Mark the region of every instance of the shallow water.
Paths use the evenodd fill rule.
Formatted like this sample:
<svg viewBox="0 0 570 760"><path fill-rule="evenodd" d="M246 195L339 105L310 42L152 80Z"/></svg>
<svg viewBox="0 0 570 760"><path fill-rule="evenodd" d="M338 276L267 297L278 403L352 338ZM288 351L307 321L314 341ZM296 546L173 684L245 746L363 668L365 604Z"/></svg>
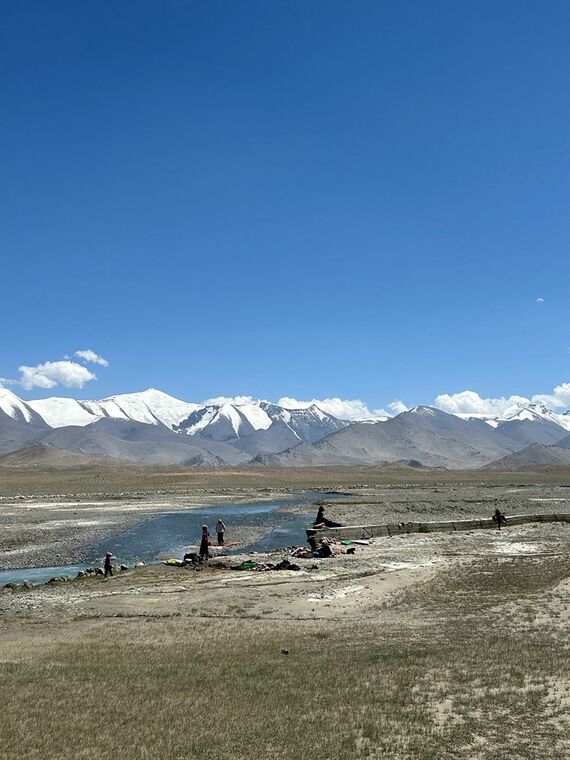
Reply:
<svg viewBox="0 0 570 760"><path fill-rule="evenodd" d="M306 529L314 515L312 504L321 495L314 492L302 492L288 499L266 502L245 503L161 513L149 520L140 523L108 539L82 548L77 552L83 561L73 565L0 570L0 587L7 583L20 583L26 580L36 583L44 583L55 576L75 577L79 571L94 566L102 566L105 553L109 551L115 556L114 563L132 565L139 560L148 564L159 561L166 556L182 557L190 545L196 546L200 540L202 524L207 524L215 544L214 526L220 517L226 525L226 540L232 542L232 528L249 527L265 530L262 538L246 546L228 547L227 554L269 550L306 543ZM307 504L307 513L288 512L285 507L301 503ZM278 516L272 513L281 510ZM327 499L334 498L328 494Z"/></svg>

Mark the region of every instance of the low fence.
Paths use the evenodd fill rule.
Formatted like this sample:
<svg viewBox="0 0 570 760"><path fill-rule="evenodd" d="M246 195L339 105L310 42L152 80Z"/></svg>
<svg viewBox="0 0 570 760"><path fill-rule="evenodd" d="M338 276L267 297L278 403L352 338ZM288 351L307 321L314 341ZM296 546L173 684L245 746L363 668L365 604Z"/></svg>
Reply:
<svg viewBox="0 0 570 760"><path fill-rule="evenodd" d="M307 538L320 538L325 537L343 539L367 539L375 537L388 537L410 533L450 532L497 528L497 524L490 518L465 520L422 522L407 522L378 525L354 526L344 526L335 528L307 529ZM570 522L570 513L558 513L554 514L539 514L517 515L507 517L506 527L537 522Z"/></svg>

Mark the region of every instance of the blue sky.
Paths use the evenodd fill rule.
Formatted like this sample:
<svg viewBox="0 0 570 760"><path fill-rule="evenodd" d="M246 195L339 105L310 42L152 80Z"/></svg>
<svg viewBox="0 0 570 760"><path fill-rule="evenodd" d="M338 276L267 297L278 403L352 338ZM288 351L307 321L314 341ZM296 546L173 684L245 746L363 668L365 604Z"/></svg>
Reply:
<svg viewBox="0 0 570 760"><path fill-rule="evenodd" d="M570 85L570 5L566 2L420 2L250 1L24 2L4 6L0 42L2 100L0 210L3 309L0 377L19 380L19 366L35 367L89 348L108 359L108 366L88 365L98 377L79 388L9 386L25 399L57 394L94 398L154 386L189 400L240 393L267 398L361 398L373 409L399 398L411 405L470 388L485 397L546 393L569 379Z"/></svg>

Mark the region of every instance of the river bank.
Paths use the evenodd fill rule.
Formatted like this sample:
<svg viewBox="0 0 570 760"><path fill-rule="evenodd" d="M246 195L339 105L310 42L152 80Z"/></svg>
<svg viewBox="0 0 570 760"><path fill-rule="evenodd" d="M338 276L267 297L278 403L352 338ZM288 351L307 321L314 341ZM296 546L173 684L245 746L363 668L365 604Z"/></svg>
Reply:
<svg viewBox="0 0 570 760"><path fill-rule="evenodd" d="M73 494L70 487L66 494L38 497L21 495L0 498L0 569L63 565L95 559L81 550L107 540L165 513L191 510L224 508L228 505L281 501L285 503L273 520L260 524L252 520L233 525L231 539L243 546L251 545L279 525L283 512L307 515L315 508L311 502L324 502L327 516L346 525L408 521L455 520L490 516L497 506L507 515L570 510L570 492L565 482L541 482L538 475L521 480L501 477L474 483L472 474L463 484L454 473L446 479L438 472L436 482L421 474L419 479L395 481L379 485L358 484L356 472L352 481L330 472L320 478L329 483L326 490L314 490L299 498L299 491L282 483L273 488L266 486L256 488L230 487L226 479L221 489L203 487L206 477L204 473L198 475L194 491L124 491L111 495ZM184 543L190 545L198 540L190 528ZM211 514L205 522L215 521L218 517ZM301 474L294 472L292 481Z"/></svg>
<svg viewBox="0 0 570 760"><path fill-rule="evenodd" d="M207 514L212 530L215 510L227 513L229 505L270 504L277 501L279 505L276 511L302 506L301 512L308 510L319 494L305 493L296 496L290 493L285 498L282 491L241 490L237 492L186 494L123 495L120 499L85 498L6 500L0 506L2 529L0 533L0 569L63 565L84 561L95 561L98 557L97 546L107 540L110 551L116 550L114 538L150 521L155 522L162 515L190 512L203 513L205 523ZM243 520L231 527L231 541L246 546L265 536L280 519L276 517L273 521ZM150 560L148 553L154 547L157 551L193 544L199 537L196 525L190 524L185 535L182 528L180 545L168 546L160 543L160 527L157 523L155 544L146 535L144 551L125 554L123 561Z"/></svg>

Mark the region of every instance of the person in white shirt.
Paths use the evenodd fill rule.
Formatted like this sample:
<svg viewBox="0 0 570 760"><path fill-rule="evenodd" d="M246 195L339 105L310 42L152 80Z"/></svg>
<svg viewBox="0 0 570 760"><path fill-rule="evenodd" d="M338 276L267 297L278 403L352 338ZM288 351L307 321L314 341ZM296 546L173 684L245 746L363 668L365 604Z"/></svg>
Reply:
<svg viewBox="0 0 570 760"><path fill-rule="evenodd" d="M217 542L219 546L224 546L224 535L226 527L222 520L220 518L216 524Z"/></svg>

